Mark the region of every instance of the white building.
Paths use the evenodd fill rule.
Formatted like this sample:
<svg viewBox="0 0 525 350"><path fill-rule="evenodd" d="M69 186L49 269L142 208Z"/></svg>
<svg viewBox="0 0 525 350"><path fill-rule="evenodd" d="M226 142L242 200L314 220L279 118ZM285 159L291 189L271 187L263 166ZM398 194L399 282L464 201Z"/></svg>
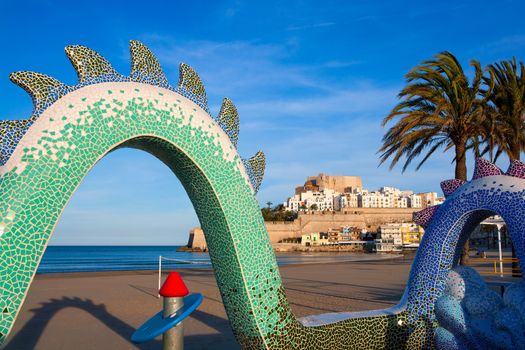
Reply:
<svg viewBox="0 0 525 350"><path fill-rule="evenodd" d="M378 243L383 243L382 249L390 246L395 248L406 247L415 247L419 246L419 243L424 232L424 229L415 223L412 222L408 223L392 223L384 224L379 227Z"/></svg>
<svg viewBox="0 0 525 350"><path fill-rule="evenodd" d="M382 243L390 243L397 247L403 245L403 240L401 228L403 224L399 223L392 223L388 224L382 225L380 227L379 233Z"/></svg>
<svg viewBox="0 0 525 350"><path fill-rule="evenodd" d="M305 246L309 246L328 245L329 243L328 234L326 233L312 233L308 234L303 234L301 237L301 245Z"/></svg>
<svg viewBox="0 0 525 350"><path fill-rule="evenodd" d="M334 197L334 210L339 211L345 208L357 208L358 206L358 194L356 193L342 193L344 194L339 194Z"/></svg>
<svg viewBox="0 0 525 350"><path fill-rule="evenodd" d="M423 192L425 193L420 193L417 195L421 197L421 207L424 208L436 205L441 204L445 201L443 197L438 197L438 194L435 192Z"/></svg>
<svg viewBox="0 0 525 350"><path fill-rule="evenodd" d="M398 208L407 208L408 206L408 201L407 197L397 197L395 201L395 207Z"/></svg>
<svg viewBox="0 0 525 350"><path fill-rule="evenodd" d="M306 191L289 198L285 206L287 210L298 212L301 208L305 208L310 211L312 207L317 208L314 210L322 211L326 210L330 211L334 211L334 201L336 194L334 190L330 189L326 189L319 191Z"/></svg>
<svg viewBox="0 0 525 350"><path fill-rule="evenodd" d="M413 208L422 208L422 200L421 196L415 194L411 194L408 198L408 207Z"/></svg>
<svg viewBox="0 0 525 350"><path fill-rule="evenodd" d="M284 205L287 210L297 212L301 210L313 210L314 207L316 211L340 211L346 208L424 208L428 206L438 204L442 202L442 198L438 197L436 192L431 192L415 194L409 190L401 190L397 188L384 186L377 191L370 191L360 188L356 188L349 192L339 193L332 189L324 188L317 190L308 190L290 197Z"/></svg>
<svg viewBox="0 0 525 350"><path fill-rule="evenodd" d="M394 194L390 193L384 193L377 191L372 192L364 193L358 195L358 201L359 207L366 208L395 208L395 198Z"/></svg>
<svg viewBox="0 0 525 350"><path fill-rule="evenodd" d="M393 187L384 187L386 186L382 187L379 190L380 193L388 194L396 196L400 196L401 192L402 191L398 189Z"/></svg>

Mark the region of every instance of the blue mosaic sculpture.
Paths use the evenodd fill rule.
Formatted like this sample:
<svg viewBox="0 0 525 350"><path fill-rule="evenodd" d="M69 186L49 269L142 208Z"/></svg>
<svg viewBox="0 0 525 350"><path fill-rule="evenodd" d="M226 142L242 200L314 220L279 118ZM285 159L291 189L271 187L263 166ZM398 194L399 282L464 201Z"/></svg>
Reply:
<svg viewBox="0 0 525 350"><path fill-rule="evenodd" d="M466 267L456 267L465 241L478 223L491 215L497 214L502 216L515 246L521 264L523 260L525 224L525 197L524 164L517 161L513 161L505 174L493 164L481 158L477 158L473 181L467 182L456 180L445 181L441 184L447 199L442 205L429 208L414 215L416 221L427 228L410 275L408 309L417 304L434 302L435 316L440 326L435 330L435 346L440 349L525 349L525 305L525 283L521 281L508 288L503 300L494 292L489 290L482 278L473 269ZM429 310L421 309L420 316L429 316L428 311L432 312L432 305Z"/></svg>
<svg viewBox="0 0 525 350"><path fill-rule="evenodd" d="M435 306L436 317L440 326L435 330L435 340L437 349L494 349L517 350L525 349L525 283L522 281L514 283L508 287L502 298L488 287L476 271L468 267L459 267L450 271L448 276L444 295L437 300Z"/></svg>

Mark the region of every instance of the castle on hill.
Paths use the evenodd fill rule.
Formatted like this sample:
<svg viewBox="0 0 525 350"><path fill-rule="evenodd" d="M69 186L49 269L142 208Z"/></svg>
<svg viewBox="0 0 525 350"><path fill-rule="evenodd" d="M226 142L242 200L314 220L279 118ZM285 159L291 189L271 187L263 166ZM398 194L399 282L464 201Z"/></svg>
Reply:
<svg viewBox="0 0 525 350"><path fill-rule="evenodd" d="M342 211L347 208L423 208L441 203L445 200L435 192L431 192L415 193L410 190L401 190L397 188L383 186L379 190L371 191L363 188L361 176L335 176L322 173L316 176L309 176L306 180L303 186L296 187L294 196L288 198L284 205L285 209L294 212L321 211Z"/></svg>

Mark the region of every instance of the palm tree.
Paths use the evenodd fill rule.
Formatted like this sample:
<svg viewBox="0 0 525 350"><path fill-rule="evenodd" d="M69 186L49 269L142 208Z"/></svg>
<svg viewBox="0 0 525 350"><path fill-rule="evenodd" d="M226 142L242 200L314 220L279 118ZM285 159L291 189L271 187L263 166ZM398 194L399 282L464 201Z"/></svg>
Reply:
<svg viewBox="0 0 525 350"><path fill-rule="evenodd" d="M480 157L488 153L489 159L491 162L495 163L496 161L503 152L502 148L498 147L499 144L503 138L503 129L499 119L492 105L487 103L484 107L484 112L482 120L480 121L481 129L480 134L470 140L468 148L472 148L476 157ZM481 149L482 145L486 146L482 149Z"/></svg>
<svg viewBox="0 0 525 350"><path fill-rule="evenodd" d="M466 159L466 153L468 141L481 133L480 121L483 115L484 99L480 98L480 89L483 75L479 62L474 59L471 63L475 70L475 75L471 84L456 57L448 51L434 55L434 59L425 61L411 70L406 76L407 84L398 96L402 101L396 105L389 115L383 121L382 126L397 118L396 124L391 127L383 137L383 144L379 151L381 164L391 157L390 170L405 156L404 172L412 161L426 151L425 155L416 167L417 171L435 151L443 147L445 151L454 148L455 152L455 178L467 180Z"/></svg>
<svg viewBox="0 0 525 350"><path fill-rule="evenodd" d="M522 61L518 62L514 56L513 59L489 65L488 68L489 76L484 78L485 83L488 87L490 105L492 118L497 126L492 136L493 145L488 144L487 147L497 147L498 151L506 153L510 161L516 160L520 160L521 153L525 148L525 68ZM519 267L517 263L513 262L512 267L513 275L519 274ZM512 243L512 257L516 258L514 245Z"/></svg>
<svg viewBox="0 0 525 350"><path fill-rule="evenodd" d="M383 121L383 126L396 119L396 123L387 131L383 138L383 144L380 150L380 165L391 158L390 170L404 157L405 161L403 169L404 172L414 159L425 153L415 170L418 170L436 150L441 149L446 151L454 147L455 155L455 179L467 180L466 155L467 147L472 140L476 140L482 132L481 123L486 102L486 96L482 96L481 88L483 73L478 61L472 60L470 64L474 69L474 77L471 83L465 74L461 65L453 54L449 52L444 52L434 55L434 59L424 61L409 72L406 76L407 85L403 89L398 96L401 100ZM468 258L468 243L467 241L461 263L466 265Z"/></svg>
<svg viewBox="0 0 525 350"><path fill-rule="evenodd" d="M489 77L484 77L485 82L488 87L490 105L492 114L497 124L496 131L493 135L495 144L500 152L506 153L510 160L520 160L520 154L525 148L525 125L524 121L525 113L525 68L523 62L517 63L515 56L512 60L499 62L488 66Z"/></svg>

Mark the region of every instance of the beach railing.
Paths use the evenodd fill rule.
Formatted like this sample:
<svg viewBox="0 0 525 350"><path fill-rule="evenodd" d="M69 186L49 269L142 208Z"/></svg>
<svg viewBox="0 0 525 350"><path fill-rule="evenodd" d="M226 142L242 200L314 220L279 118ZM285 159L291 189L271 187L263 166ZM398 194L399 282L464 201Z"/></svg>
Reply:
<svg viewBox="0 0 525 350"><path fill-rule="evenodd" d="M506 266L503 264L515 263L519 260L515 258L504 258L502 259L471 259L471 263L478 271L482 275L497 275L499 274L502 278L506 275L510 275L515 276L517 273L513 271L512 266ZM518 272L520 278L521 276L521 272Z"/></svg>
<svg viewBox="0 0 525 350"><path fill-rule="evenodd" d="M162 270L163 260L166 261L172 261L181 264L188 264L207 265L211 265L211 261L207 259L196 259L188 260L172 258L165 257L160 255L159 257L158 264L158 291L160 290L162 283ZM158 298L160 298L160 294L158 294Z"/></svg>

